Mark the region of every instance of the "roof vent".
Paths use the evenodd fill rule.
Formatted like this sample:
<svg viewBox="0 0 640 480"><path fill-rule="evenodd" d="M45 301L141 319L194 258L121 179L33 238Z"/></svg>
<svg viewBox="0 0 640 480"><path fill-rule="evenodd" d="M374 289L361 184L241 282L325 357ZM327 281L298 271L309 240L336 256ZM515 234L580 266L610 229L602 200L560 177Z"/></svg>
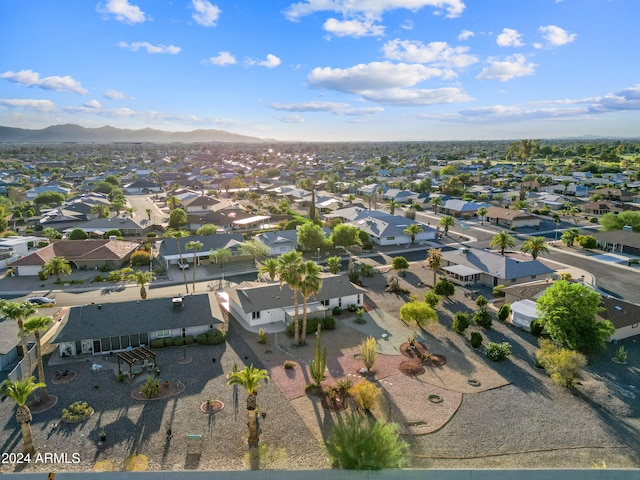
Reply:
<svg viewBox="0 0 640 480"><path fill-rule="evenodd" d="M176 298L172 298L172 304L174 308L179 308L183 307L183 298L181 297L174 297Z"/></svg>
<svg viewBox="0 0 640 480"><path fill-rule="evenodd" d="M460 248L460 252L464 254L465 254L469 253L469 248L465 247L461 247L463 248Z"/></svg>
<svg viewBox="0 0 640 480"><path fill-rule="evenodd" d="M614 308L615 309L618 311L623 311L623 308L621 306L617 305L615 305Z"/></svg>

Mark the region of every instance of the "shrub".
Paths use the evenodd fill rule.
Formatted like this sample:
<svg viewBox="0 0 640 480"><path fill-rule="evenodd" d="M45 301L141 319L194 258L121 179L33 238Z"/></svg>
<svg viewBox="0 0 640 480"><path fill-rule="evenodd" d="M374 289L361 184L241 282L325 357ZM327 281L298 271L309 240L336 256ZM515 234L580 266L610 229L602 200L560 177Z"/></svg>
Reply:
<svg viewBox="0 0 640 480"><path fill-rule="evenodd" d="M267 342L267 335L263 328L260 328L257 336L259 345L260 344L266 344Z"/></svg>
<svg viewBox="0 0 640 480"><path fill-rule="evenodd" d="M492 313L483 308L476 312L473 316L473 322L479 326L487 329L491 328L492 324Z"/></svg>
<svg viewBox="0 0 640 480"><path fill-rule="evenodd" d="M481 334L477 332L472 332L471 335L470 339L470 343L473 348L477 348L481 346L483 339Z"/></svg>
<svg viewBox="0 0 640 480"><path fill-rule="evenodd" d="M196 342L199 344L203 345L207 343L207 334L203 333L204 334L199 334L196 338Z"/></svg>
<svg viewBox="0 0 640 480"><path fill-rule="evenodd" d="M625 349L624 346L621 345L618 350L615 357L616 362L623 364L625 364L626 363L628 358L628 354Z"/></svg>
<svg viewBox="0 0 640 480"><path fill-rule="evenodd" d="M349 392L353 397L359 407L365 411L370 411L377 401L381 393L380 388L368 381L361 381L351 388Z"/></svg>
<svg viewBox="0 0 640 480"><path fill-rule="evenodd" d="M153 348L162 348L165 346L164 343L164 339L160 338L156 338L150 342L150 346Z"/></svg>
<svg viewBox="0 0 640 480"><path fill-rule="evenodd" d="M363 341L359 347L362 361L367 371L371 371L375 363L377 354L377 343L374 337L369 337Z"/></svg>
<svg viewBox="0 0 640 480"><path fill-rule="evenodd" d="M186 345L190 345L196 342L193 336L187 335L189 336L184 337L184 342Z"/></svg>
<svg viewBox="0 0 640 480"><path fill-rule="evenodd" d="M148 459L145 455L141 454L133 454L126 457L123 464L123 471L147 471L149 468L149 464Z"/></svg>
<svg viewBox="0 0 640 480"><path fill-rule="evenodd" d="M428 290L430 291L425 292L424 295L424 300L431 308L435 308L439 302L440 301L440 297L432 291Z"/></svg>
<svg viewBox="0 0 640 480"><path fill-rule="evenodd" d="M505 295L504 291L503 293L504 285L498 285L494 287L493 286L492 295L495 297L504 297Z"/></svg>
<svg viewBox="0 0 640 480"><path fill-rule="evenodd" d="M597 218L595 217L591 217L589 220L589 222L595 224L599 223Z"/></svg>
<svg viewBox="0 0 640 480"><path fill-rule="evenodd" d="M454 284L445 279L442 279L436 283L433 289L434 293L440 296L448 297L452 296L455 292L455 288Z"/></svg>
<svg viewBox="0 0 640 480"><path fill-rule="evenodd" d="M510 309L510 305L509 304L505 304L499 309L498 314L498 319L503 322L506 321L509 316L511 311Z"/></svg>
<svg viewBox="0 0 640 480"><path fill-rule="evenodd" d="M211 329L207 334L206 344L211 345L216 345L224 343L226 340L226 333L220 330L216 329Z"/></svg>
<svg viewBox="0 0 640 480"><path fill-rule="evenodd" d="M356 313L356 317L355 322L359 324L363 324L367 322L366 321L364 317L366 312L364 308L358 308L357 312Z"/></svg>
<svg viewBox="0 0 640 480"><path fill-rule="evenodd" d="M183 346L185 343L185 341L183 337L175 337L173 340L173 345L176 346Z"/></svg>
<svg viewBox="0 0 640 480"><path fill-rule="evenodd" d="M497 362L504 361L511 353L511 345L507 342L498 343L492 342L488 342L486 349L486 354L487 358Z"/></svg>
<svg viewBox="0 0 640 480"><path fill-rule="evenodd" d="M335 329L335 319L332 317L328 317L323 319L316 318L312 318L307 320L307 324L306 333L308 334L312 333L316 331L319 324L321 325L323 330L331 330ZM287 335L293 337L295 325L292 323L287 326ZM302 322L298 322L299 334L302 330Z"/></svg>
<svg viewBox="0 0 640 480"><path fill-rule="evenodd" d="M368 278L373 277L375 271L373 266L368 264L363 264L360 269L360 272L362 276ZM362 248L366 250L365 245L364 247ZM369 251L371 248L370 246Z"/></svg>
<svg viewBox="0 0 640 480"><path fill-rule="evenodd" d="M466 329L470 326L469 314L465 312L456 312L454 316L452 327L456 333L463 334Z"/></svg>
<svg viewBox="0 0 640 480"><path fill-rule="evenodd" d="M115 236L117 238L122 238L123 236L123 234L121 230L117 229L114 229L107 231L104 236L105 239L107 239L111 237L111 236Z"/></svg>
<svg viewBox="0 0 640 480"><path fill-rule="evenodd" d="M589 249L593 249L597 248L597 242L596 238L590 235L582 235L577 238L579 244L582 248Z"/></svg>
<svg viewBox="0 0 640 480"><path fill-rule="evenodd" d="M323 330L331 330L335 329L336 323L335 318L331 317L327 317L323 319L322 320L322 326Z"/></svg>
<svg viewBox="0 0 640 480"><path fill-rule="evenodd" d="M531 334L537 337L541 335L544 329L544 327L543 323L539 320L535 320L531 322L530 326L530 330Z"/></svg>
<svg viewBox="0 0 640 480"><path fill-rule="evenodd" d="M157 237L157 234L154 232L148 232L146 235L147 238L153 238Z"/></svg>
<svg viewBox="0 0 640 480"><path fill-rule="evenodd" d="M536 353L536 360L543 366L554 382L567 387L572 387L576 379L580 377L581 372L587 362L586 357L581 353L558 346L550 340L545 339L541 339L539 343L540 348Z"/></svg>
<svg viewBox="0 0 640 480"><path fill-rule="evenodd" d="M131 256L130 260L132 265L137 266L147 266L150 264L151 258L150 254L144 250L135 251Z"/></svg>
<svg viewBox="0 0 640 480"><path fill-rule="evenodd" d="M164 339L164 345L165 347L169 347L173 346L173 339L169 337Z"/></svg>
<svg viewBox="0 0 640 480"><path fill-rule="evenodd" d="M332 312L334 316L336 315L340 315L342 312L342 308L337 306L335 306L334 308L333 306Z"/></svg>
<svg viewBox="0 0 640 480"><path fill-rule="evenodd" d="M358 310L358 306L355 304L349 304L347 308L348 311L354 313Z"/></svg>
<svg viewBox="0 0 640 480"><path fill-rule="evenodd" d="M147 376L147 380L140 388L140 392L148 399L156 397L160 391L160 381L151 376Z"/></svg>
<svg viewBox="0 0 640 480"><path fill-rule="evenodd" d="M475 302L476 306L481 309L485 308L488 304L488 300L482 295L480 295L476 297Z"/></svg>
<svg viewBox="0 0 640 480"><path fill-rule="evenodd" d="M78 401L73 403L67 408L63 409L62 413L62 417L64 421L70 422L74 422L82 420L89 417L93 413L94 409L87 404L87 402L82 401Z"/></svg>
<svg viewBox="0 0 640 480"><path fill-rule="evenodd" d="M353 382L352 380L348 378L344 378L337 381L337 385L338 389L344 392L348 392L353 386Z"/></svg>
<svg viewBox="0 0 640 480"><path fill-rule="evenodd" d="M297 365L296 362L295 362L291 360L285 360L283 364L283 368L286 370L290 370L295 369L296 365Z"/></svg>

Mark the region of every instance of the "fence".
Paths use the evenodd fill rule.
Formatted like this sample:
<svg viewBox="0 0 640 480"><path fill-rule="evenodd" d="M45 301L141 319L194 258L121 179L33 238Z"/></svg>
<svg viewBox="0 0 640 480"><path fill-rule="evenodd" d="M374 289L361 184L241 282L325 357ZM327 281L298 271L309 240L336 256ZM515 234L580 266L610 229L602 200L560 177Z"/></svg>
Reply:
<svg viewBox="0 0 640 480"><path fill-rule="evenodd" d="M24 365L24 358L19 361L13 370L12 369L7 378L13 382L21 379L23 376L23 368L27 368ZM36 345L37 344L33 343L28 346L28 356L31 363L32 373L37 364L37 352Z"/></svg>

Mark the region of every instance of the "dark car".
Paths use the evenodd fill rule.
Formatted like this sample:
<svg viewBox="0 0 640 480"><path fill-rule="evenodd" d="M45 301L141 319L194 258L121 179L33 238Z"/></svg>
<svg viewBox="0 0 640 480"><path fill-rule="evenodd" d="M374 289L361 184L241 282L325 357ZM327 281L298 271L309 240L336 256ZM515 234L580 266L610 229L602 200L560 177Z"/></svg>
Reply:
<svg viewBox="0 0 640 480"><path fill-rule="evenodd" d="M56 300L55 299L41 296L36 296L38 297L33 297L27 298L26 302L27 301L33 304L42 305L56 304Z"/></svg>

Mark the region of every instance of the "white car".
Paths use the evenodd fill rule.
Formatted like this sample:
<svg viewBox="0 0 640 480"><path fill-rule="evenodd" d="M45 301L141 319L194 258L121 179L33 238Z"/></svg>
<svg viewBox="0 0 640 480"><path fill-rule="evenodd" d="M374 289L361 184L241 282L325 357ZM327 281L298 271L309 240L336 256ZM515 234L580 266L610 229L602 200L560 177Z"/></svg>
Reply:
<svg viewBox="0 0 640 480"><path fill-rule="evenodd" d="M178 263L178 267L182 270L190 269L189 268L189 263L185 261L179 261Z"/></svg>

